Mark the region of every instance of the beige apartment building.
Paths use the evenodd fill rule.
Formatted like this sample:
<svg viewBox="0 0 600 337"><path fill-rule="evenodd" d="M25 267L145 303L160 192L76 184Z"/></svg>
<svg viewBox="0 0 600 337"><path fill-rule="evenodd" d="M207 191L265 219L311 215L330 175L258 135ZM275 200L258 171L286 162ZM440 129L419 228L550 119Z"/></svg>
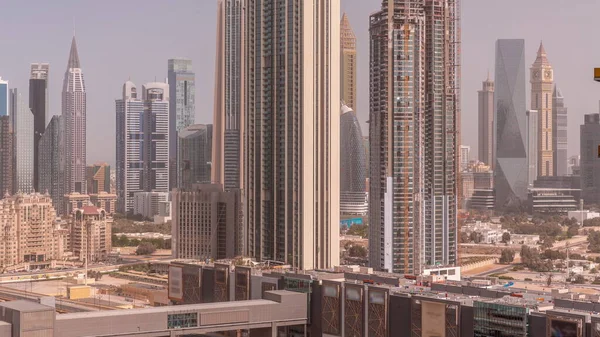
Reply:
<svg viewBox="0 0 600 337"><path fill-rule="evenodd" d="M105 210L94 206L83 206L82 208L76 209L72 212L69 219L70 239L70 249L75 257L82 261L86 259L91 262L104 260L110 252L112 248L111 235L112 218L108 216Z"/></svg>
<svg viewBox="0 0 600 337"><path fill-rule="evenodd" d="M340 48L341 58L341 69L340 73L341 79L340 85L341 89L341 98L345 105L351 108L352 110L357 111L357 51L356 47L357 41L355 34L350 24L347 14L345 12L342 17L340 28L341 50Z"/></svg>

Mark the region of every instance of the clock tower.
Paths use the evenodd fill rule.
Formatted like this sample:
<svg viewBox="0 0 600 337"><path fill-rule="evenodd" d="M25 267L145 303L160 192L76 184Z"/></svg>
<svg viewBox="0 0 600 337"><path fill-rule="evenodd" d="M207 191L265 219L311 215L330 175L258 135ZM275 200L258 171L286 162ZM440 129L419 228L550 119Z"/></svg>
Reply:
<svg viewBox="0 0 600 337"><path fill-rule="evenodd" d="M552 127L553 123L552 108L553 71L542 43L541 43L537 53L537 57L530 70L531 96L531 110L538 110L538 115L537 131L536 133L538 154L529 154L537 156L537 176L553 176L553 146Z"/></svg>

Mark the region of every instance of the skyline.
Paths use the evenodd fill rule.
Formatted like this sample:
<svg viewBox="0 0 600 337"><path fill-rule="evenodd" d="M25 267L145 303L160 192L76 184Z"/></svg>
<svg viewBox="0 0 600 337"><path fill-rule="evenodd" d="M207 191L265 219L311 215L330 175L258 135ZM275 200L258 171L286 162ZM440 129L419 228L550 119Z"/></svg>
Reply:
<svg viewBox="0 0 600 337"><path fill-rule="evenodd" d="M86 74L86 83L88 94L88 124L101 126L88 129L88 164L99 161L115 164L115 137L106 137L104 130L115 130L114 100L120 97L122 84L130 77L141 83L164 80L167 76L167 59L186 56L193 61L196 74L196 123L205 124L212 123L213 114L216 16L217 1L178 0L176 8L167 3L152 0L143 2L144 12L139 11L142 1L119 2L111 0L101 3L61 0L51 3L38 1L37 7L16 1L5 3L3 22L13 29L0 31L0 42L4 52L0 54L0 77L25 94L28 86L30 63L49 62L51 67L49 90L51 115L59 115L62 74L73 33L74 21L79 51ZM579 153L579 128L585 114L598 112L598 85L592 81L592 69L600 64L600 46L591 45L586 38L594 23L578 20L583 14L600 11L600 4L592 0L574 0L565 7L562 1L550 2L539 0L531 0L526 7L516 0L494 3L471 0L462 0L462 129L476 129L477 93L489 70L493 79L495 40L501 38L524 38L526 42L525 62L528 66L533 62L541 40L554 67L555 83L560 87L569 108L568 125L568 157ZM380 3L357 0L343 0L340 9L347 13L358 40L358 107L356 111L362 128L367 129L369 96L368 89L368 15L376 10ZM161 19L161 44L154 43L154 35L143 33L149 18ZM473 153L477 153L477 134L463 132L463 144L471 146ZM111 4L120 7L119 11L111 10ZM573 62L573 51L577 52L577 62ZM135 43L131 39L130 30L135 36Z"/></svg>

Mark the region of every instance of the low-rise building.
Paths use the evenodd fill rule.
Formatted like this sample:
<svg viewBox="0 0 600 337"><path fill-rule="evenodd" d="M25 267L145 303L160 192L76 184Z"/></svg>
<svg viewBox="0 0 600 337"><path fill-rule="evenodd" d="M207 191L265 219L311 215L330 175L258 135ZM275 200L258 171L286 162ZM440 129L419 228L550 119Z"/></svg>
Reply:
<svg viewBox="0 0 600 337"><path fill-rule="evenodd" d="M578 221L579 225L583 223L583 221L600 217L600 213L587 210L575 210L573 211L569 211L568 213L568 217L569 219L574 218Z"/></svg>
<svg viewBox="0 0 600 337"><path fill-rule="evenodd" d="M530 246L531 245L537 245L540 240L540 236L539 235L517 234L511 234L511 244L526 245Z"/></svg>
<svg viewBox="0 0 600 337"><path fill-rule="evenodd" d="M487 210L493 210L495 206L495 193L493 189L475 189L471 198L469 205L470 209Z"/></svg>
<svg viewBox="0 0 600 337"><path fill-rule="evenodd" d="M163 201L158 203L158 214L154 216L154 223L157 224L161 224L166 223L172 219L172 201Z"/></svg>
<svg viewBox="0 0 600 337"><path fill-rule="evenodd" d="M579 202L581 194L581 189L559 188L530 188L528 195L528 203L530 214L542 213L559 214L566 214L570 211L576 210L579 206Z"/></svg>

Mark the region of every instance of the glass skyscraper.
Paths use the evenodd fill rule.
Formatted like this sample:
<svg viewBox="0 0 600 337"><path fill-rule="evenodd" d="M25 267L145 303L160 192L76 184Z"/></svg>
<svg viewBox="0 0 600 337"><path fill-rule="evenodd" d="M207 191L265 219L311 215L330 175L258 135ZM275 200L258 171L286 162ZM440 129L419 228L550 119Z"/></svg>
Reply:
<svg viewBox="0 0 600 337"><path fill-rule="evenodd" d="M178 166L180 170L178 174L178 186L183 189L191 191L193 184L204 183L211 183L211 166L212 154L213 132L213 125L196 124L188 127L179 132L178 149Z"/></svg>
<svg viewBox="0 0 600 337"><path fill-rule="evenodd" d="M366 153L364 145L364 140L361 128L355 112L347 106L343 104L340 120L340 214L359 215L366 215L368 210L368 203L366 189Z"/></svg>
<svg viewBox="0 0 600 337"><path fill-rule="evenodd" d="M47 193L51 196L53 205L59 214L62 214L63 202L63 173L64 169L62 165L60 153L62 148L62 116L53 116L47 126L39 142L39 192L43 193Z"/></svg>
<svg viewBox="0 0 600 337"><path fill-rule="evenodd" d="M14 164L14 182L13 186L16 192L29 193L33 192L34 158L34 116L26 103L17 89L10 89L10 98L11 108L10 115L12 119L14 135Z"/></svg>
<svg viewBox="0 0 600 337"><path fill-rule="evenodd" d="M34 116L34 172L33 183L34 189L38 191L40 190L39 181L39 168L40 164L39 153L39 142L46 128L49 102L48 90L49 68L49 63L37 63L31 65L29 85L29 107Z"/></svg>

